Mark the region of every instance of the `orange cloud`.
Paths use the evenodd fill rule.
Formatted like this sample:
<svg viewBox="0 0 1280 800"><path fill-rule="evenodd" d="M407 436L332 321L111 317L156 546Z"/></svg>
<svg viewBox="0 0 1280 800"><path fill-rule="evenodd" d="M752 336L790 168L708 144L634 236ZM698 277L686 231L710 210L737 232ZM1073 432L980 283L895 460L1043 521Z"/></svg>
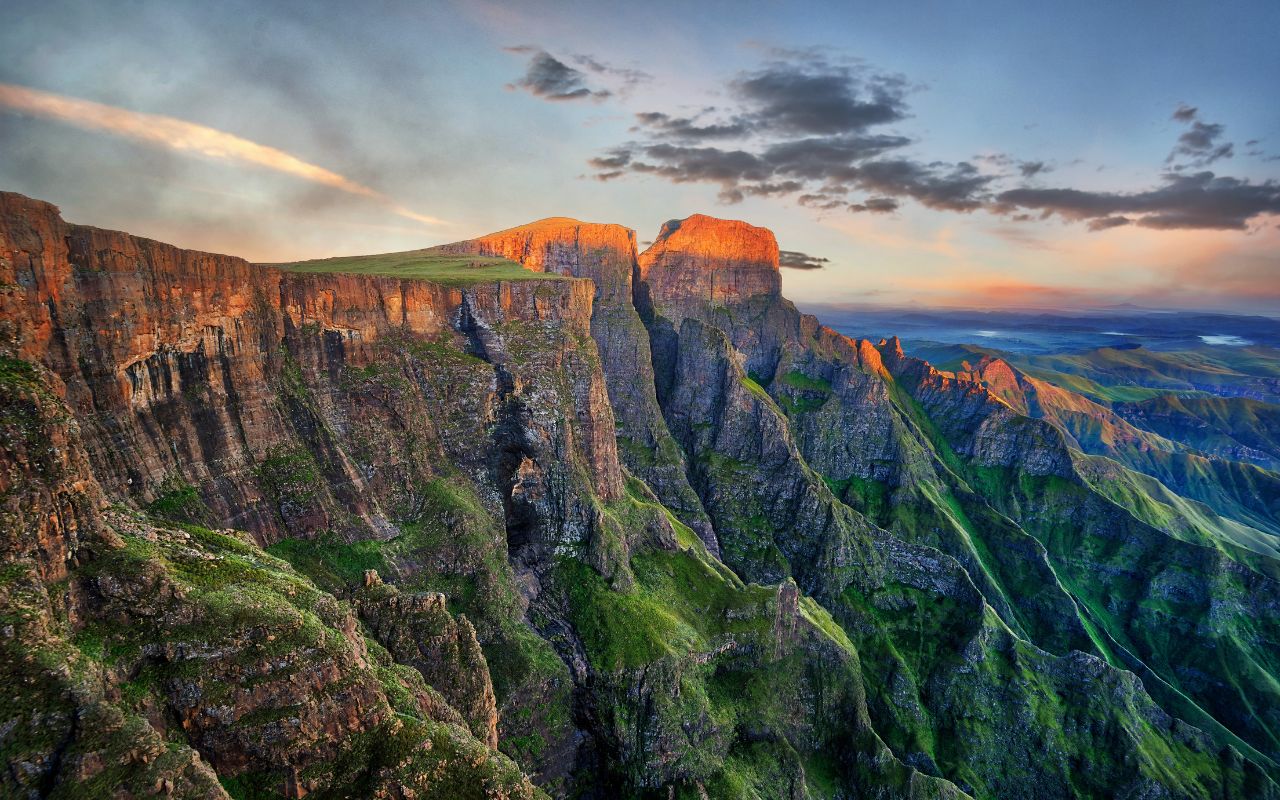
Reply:
<svg viewBox="0 0 1280 800"><path fill-rule="evenodd" d="M265 168L375 201L397 215L427 225L448 225L443 220L412 211L376 190L278 149L257 143L220 130L170 117L144 113L0 82L0 105L16 111L63 122L88 130L100 131L176 151L193 153L217 160L246 163Z"/></svg>

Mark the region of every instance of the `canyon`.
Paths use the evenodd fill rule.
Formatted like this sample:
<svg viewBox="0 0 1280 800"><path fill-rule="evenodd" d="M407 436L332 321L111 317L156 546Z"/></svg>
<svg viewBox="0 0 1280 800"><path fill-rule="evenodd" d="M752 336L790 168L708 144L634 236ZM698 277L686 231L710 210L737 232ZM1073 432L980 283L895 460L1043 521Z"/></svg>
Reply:
<svg viewBox="0 0 1280 800"><path fill-rule="evenodd" d="M777 241L767 228L700 215L667 222L643 253L631 229L558 217L397 258L397 271L315 263L262 265L65 222L54 205L0 192L0 599L2 794L15 797L744 798L1280 798L1280 481L1261 436L1241 460L1175 439L1160 407L1113 409L991 357L947 371L906 353L898 339L851 340L783 298Z"/></svg>

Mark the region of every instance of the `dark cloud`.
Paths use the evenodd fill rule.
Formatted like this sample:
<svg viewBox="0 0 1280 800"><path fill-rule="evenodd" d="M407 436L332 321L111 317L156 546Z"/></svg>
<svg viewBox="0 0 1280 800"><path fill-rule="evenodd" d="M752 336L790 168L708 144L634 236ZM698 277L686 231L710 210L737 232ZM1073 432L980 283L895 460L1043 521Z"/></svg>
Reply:
<svg viewBox="0 0 1280 800"><path fill-rule="evenodd" d="M969 212L983 206L987 186L996 178L980 174L972 164L965 162L953 165L937 162L927 164L905 159L870 161L858 167L855 183L859 188L891 196L907 196L933 209Z"/></svg>
<svg viewBox="0 0 1280 800"><path fill-rule="evenodd" d="M701 182L717 183L729 187L745 182L764 182L771 178L774 170L758 156L744 150L728 150L711 147L691 147L667 144L644 145L638 154L632 154L629 166L632 171L659 176L676 183Z"/></svg>
<svg viewBox="0 0 1280 800"><path fill-rule="evenodd" d="M1233 145L1230 141L1219 144L1217 140L1221 137L1224 131L1224 126L1214 123L1204 123L1200 121L1194 121L1190 129L1181 134L1175 147L1168 160L1171 162L1181 156L1189 157L1191 166L1205 166L1219 159L1233 157Z"/></svg>
<svg viewBox="0 0 1280 800"><path fill-rule="evenodd" d="M1186 164L1175 166L1174 170L1186 167L1204 167L1220 159L1233 157L1234 147L1231 142L1219 142L1225 131L1223 124L1207 123L1198 118L1198 109L1183 104L1173 113L1172 118L1180 122L1189 123L1190 127L1180 135L1173 150L1167 158L1166 163L1171 164L1182 158L1188 159Z"/></svg>
<svg viewBox="0 0 1280 800"><path fill-rule="evenodd" d="M807 193L797 196L797 203L802 206L822 210L827 210L843 208L847 205L847 201L843 197L822 193Z"/></svg>
<svg viewBox="0 0 1280 800"><path fill-rule="evenodd" d="M729 85L733 94L742 101L757 124L785 133L807 135L828 135L862 131L872 126L898 121L906 117L906 83L900 77L882 74L871 74L847 66L833 65L819 59L799 62L777 61L758 71L741 76Z"/></svg>
<svg viewBox="0 0 1280 800"><path fill-rule="evenodd" d="M863 212L876 213L891 213L896 211L899 207L898 201L889 197L872 197L860 203L850 204L847 208L852 212L859 213Z"/></svg>
<svg viewBox="0 0 1280 800"><path fill-rule="evenodd" d="M1018 167L1021 174L1024 178L1029 178L1042 173L1050 171L1052 168L1048 166L1042 161L1024 161L1019 163Z"/></svg>
<svg viewBox="0 0 1280 800"><path fill-rule="evenodd" d="M798 181L789 180L785 181L743 185L742 190L745 194L755 196L768 196L794 194L804 188L804 184Z"/></svg>
<svg viewBox="0 0 1280 800"><path fill-rule="evenodd" d="M1194 228L1244 230L1253 218L1266 214L1280 214L1280 183L1273 181L1257 183L1204 171L1192 175L1167 174L1163 185L1155 189L1134 193L1094 192L1063 188L1041 189L1023 188L1002 192L995 199L995 210L1011 214L1020 211L1038 211L1043 216L1057 215L1070 220L1094 220L1130 218L1131 224L1154 229ZM1125 223L1113 222L1090 225L1096 230Z"/></svg>
<svg viewBox="0 0 1280 800"><path fill-rule="evenodd" d="M611 180L627 173L647 174L677 183L703 182L718 185L720 202L737 203L750 196L796 195L798 204L820 210L843 209L887 213L899 208L898 198L910 198L934 209L968 211L981 207L996 176L983 175L970 163L921 162L894 154L915 143L906 136L871 129L908 118L905 79L858 65L832 63L817 50L785 51L769 50L773 60L756 70L740 74L726 85L727 94L735 103L687 116L654 111L637 114L635 131L650 139L615 148L588 162L600 180ZM1047 169L1042 162L1026 165L1006 157L1008 165L1032 175ZM856 192L874 195L869 201L851 202L849 195ZM733 146L713 146L720 140L736 141Z"/></svg>
<svg viewBox="0 0 1280 800"><path fill-rule="evenodd" d="M832 63L818 51L769 51L774 61L730 80L724 88L730 102L682 116L653 110L635 115L641 140L618 146L588 161L598 180L612 180L631 174L648 175L675 183L706 183L717 187L719 201L732 205L751 197L790 197L800 206L818 211L846 210L855 213L894 213L908 199L933 210L965 213L986 209L1019 224L1053 216L1086 223L1091 232L1128 225L1157 229L1192 228L1243 230L1258 216L1280 213L1280 182L1255 183L1206 171L1201 167L1234 154L1222 125L1203 120L1197 108L1182 104L1172 114L1183 126L1161 183L1151 190L1127 192L1098 192L1068 187L1046 189L1027 181L1040 180L1055 168L1044 160L1024 160L1007 153L981 154L969 161L949 162L918 159L910 151L921 143L884 126L909 118L906 80L859 65Z"/></svg>
<svg viewBox="0 0 1280 800"><path fill-rule="evenodd" d="M779 255L779 267L802 270L821 269L831 262L829 258L813 256L800 251L780 250Z"/></svg>
<svg viewBox="0 0 1280 800"><path fill-rule="evenodd" d="M527 46L506 48L510 52L521 54L531 54L524 76L507 87L523 89L538 97L554 101L589 99L599 100L612 95L608 89L592 89L587 85L585 73L566 64L543 50Z"/></svg>
<svg viewBox="0 0 1280 800"><path fill-rule="evenodd" d="M1132 224L1132 220L1124 216L1109 216L1092 219L1087 226L1089 231L1100 231L1108 229Z"/></svg>
<svg viewBox="0 0 1280 800"><path fill-rule="evenodd" d="M911 140L900 136L851 134L828 137L815 137L792 140L769 146L762 152L762 159L779 173L801 179L829 181L849 181L856 173L855 164L909 144Z"/></svg>
<svg viewBox="0 0 1280 800"><path fill-rule="evenodd" d="M599 170L613 170L620 169L627 166L631 159L631 155L629 151L625 149L617 149L610 151L606 156L595 157L588 160L588 164L592 167Z"/></svg>
<svg viewBox="0 0 1280 800"><path fill-rule="evenodd" d="M683 117L675 117L659 112L643 112L635 115L641 127L647 128L656 134L660 134L684 141L714 139L736 138L746 135L751 129L750 123L742 118L727 123L699 125L693 118Z"/></svg>

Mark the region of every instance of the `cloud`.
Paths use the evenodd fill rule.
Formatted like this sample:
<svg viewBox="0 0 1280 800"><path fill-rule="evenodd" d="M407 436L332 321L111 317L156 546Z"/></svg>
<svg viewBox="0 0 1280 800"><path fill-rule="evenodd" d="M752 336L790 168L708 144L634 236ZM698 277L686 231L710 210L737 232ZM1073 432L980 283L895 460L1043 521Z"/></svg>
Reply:
<svg viewBox="0 0 1280 800"><path fill-rule="evenodd" d="M1108 216L1091 219L1087 226L1089 230L1095 232L1128 225L1132 224L1133 220L1124 216Z"/></svg>
<svg viewBox="0 0 1280 800"><path fill-rule="evenodd" d="M1098 220L1110 218L1110 223L1093 222L1090 229L1098 230L1123 224L1114 220L1127 217L1132 225L1162 230L1184 228L1244 230L1252 219L1265 214L1280 214L1280 183L1271 180L1257 183L1204 171L1192 175L1166 174L1163 185L1151 190L1135 192L1096 192L1065 188L1022 188L1002 192L995 197L995 210L1008 214L1021 210L1039 211L1042 216L1057 215L1069 220Z"/></svg>
<svg viewBox="0 0 1280 800"><path fill-rule="evenodd" d="M575 54L570 58L578 65L598 75L605 76L620 83L623 93L639 84L652 80L652 75L639 69L618 67L606 63L588 54Z"/></svg>
<svg viewBox="0 0 1280 800"><path fill-rule="evenodd" d="M1021 161L1007 153L987 153L974 156L973 161L977 162L1002 177L1006 177L1013 169L1024 178L1030 178L1036 175L1052 171L1053 167L1042 161Z"/></svg>
<svg viewBox="0 0 1280 800"><path fill-rule="evenodd" d="M1180 135L1174 148L1167 158L1166 163L1171 164L1180 158L1189 159L1185 166L1196 167L1204 167L1220 159L1233 157L1234 145L1230 142L1218 142L1226 130L1223 125L1215 123L1207 123L1198 118L1198 109L1183 104L1176 109L1172 116L1174 120L1190 124L1189 128ZM1173 169L1181 169L1184 165L1179 165Z"/></svg>
<svg viewBox="0 0 1280 800"><path fill-rule="evenodd" d="M909 85L902 76L880 72L864 64L833 63L819 50L791 51L768 49L769 62L725 80L718 105L689 116L649 110L636 115L638 140L618 145L589 160L595 179L610 181L641 174L678 184L703 183L715 186L720 202L733 205L749 197L791 197L797 205L821 212L892 214L908 200L937 211L963 213L987 210L1018 224L1054 216L1084 223L1093 233L1127 225L1155 230L1186 229L1246 230L1258 216L1280 213L1280 184L1217 175L1202 168L1234 154L1223 125L1203 120L1197 108L1183 104L1172 115L1183 126L1157 187L1133 191L1093 191L1072 187L1045 188L1041 185L1054 166L1043 160L1030 160L999 152L981 154L968 161L927 160L914 154L923 143L888 126L910 118Z"/></svg>
<svg viewBox="0 0 1280 800"><path fill-rule="evenodd" d="M689 116L649 110L638 114L633 132L643 134L644 140L617 146L588 161L598 180L614 180L629 174L649 175L675 183L708 183L718 186L720 202L732 204L751 196L795 195L800 205L823 210L846 209L855 212L887 213L898 209L900 198L911 198L931 208L968 211L981 207L993 176L983 175L970 163L920 162L895 153L915 143L909 136L873 129L909 117L907 82L900 76L876 71L863 65L835 64L815 50L784 51L768 50L773 59L758 69L741 73L724 84L730 105ZM871 200L851 202L852 193L871 194ZM1028 175L1046 169L1040 163Z"/></svg>
<svg viewBox="0 0 1280 800"><path fill-rule="evenodd" d="M872 197L861 203L851 204L847 208L854 212L865 212L881 214L895 212L899 207L899 202L893 198L885 197Z"/></svg>
<svg viewBox="0 0 1280 800"><path fill-rule="evenodd" d="M777 172L796 178L829 181L845 181L853 179L857 173L854 164L910 144L911 140L901 136L883 135L848 134L828 137L813 137L786 141L767 147L761 156Z"/></svg>
<svg viewBox="0 0 1280 800"><path fill-rule="evenodd" d="M746 135L751 129L751 124L742 118L726 123L702 125L687 117L674 117L661 112L642 112L635 115L639 123L638 130L642 127L647 128L655 133L686 141L708 139L736 138Z"/></svg>
<svg viewBox="0 0 1280 800"><path fill-rule="evenodd" d="M840 209L846 207L847 201L842 197L821 193L806 193L798 196L796 200L799 205L806 207L822 210Z"/></svg>
<svg viewBox="0 0 1280 800"><path fill-rule="evenodd" d="M401 205L391 198L374 189L276 148L260 144L217 129L166 116L145 113L0 82L0 106L19 112L62 122L87 130L104 132L174 151L194 153L214 160L251 164L377 202L396 215L428 225L448 225L443 220L416 212Z"/></svg>
<svg viewBox="0 0 1280 800"><path fill-rule="evenodd" d="M975 210L984 204L983 190L995 179L991 176L981 175L973 165L967 162L951 165L940 162L926 164L904 159L869 161L859 167L854 181L859 187L886 195L911 197L927 207L935 209L966 212Z"/></svg>
<svg viewBox="0 0 1280 800"><path fill-rule="evenodd" d="M786 250L779 250L779 266L783 268L806 270L822 269L831 262L829 258L814 256L800 251Z"/></svg>
<svg viewBox="0 0 1280 800"><path fill-rule="evenodd" d="M628 166L632 171L659 176L675 183L704 182L717 183L726 188L735 188L739 183L767 181L773 174L773 168L757 155L744 150L728 150L711 147L691 147L668 144L654 144L641 147L639 154L631 153Z"/></svg>
<svg viewBox="0 0 1280 800"><path fill-rule="evenodd" d="M756 71L741 76L729 84L731 91L749 110L750 117L760 126L791 134L824 135L849 133L904 119L907 113L905 101L906 82L898 76L870 73L847 66L833 65L819 58L799 62L775 61Z"/></svg>
<svg viewBox="0 0 1280 800"><path fill-rule="evenodd" d="M585 73L566 64L544 50L528 46L506 47L508 52L530 55L525 75L507 87L514 89L523 89L546 100L559 101L586 99L602 100L612 94L608 89L593 89L588 86Z"/></svg>
<svg viewBox="0 0 1280 800"><path fill-rule="evenodd" d="M1019 163L1018 167L1021 174L1024 178L1029 178L1042 173L1053 170L1042 161L1024 161Z"/></svg>
<svg viewBox="0 0 1280 800"><path fill-rule="evenodd" d="M599 170L618 170L628 165L631 160L631 155L630 151L624 148L619 148L611 151L606 155L592 158L588 160L588 164L593 168Z"/></svg>

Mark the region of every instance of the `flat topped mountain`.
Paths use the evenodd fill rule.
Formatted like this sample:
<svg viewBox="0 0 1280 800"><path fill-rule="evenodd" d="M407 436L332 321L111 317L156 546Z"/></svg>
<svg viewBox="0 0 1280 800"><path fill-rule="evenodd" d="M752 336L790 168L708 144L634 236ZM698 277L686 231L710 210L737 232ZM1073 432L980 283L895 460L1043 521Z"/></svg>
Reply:
<svg viewBox="0 0 1280 800"><path fill-rule="evenodd" d="M428 280L450 286L463 286L500 280L524 280L555 279L561 276L527 270L518 263L502 256L447 252L435 247L417 250L370 255L340 257L264 265L292 272L309 273L339 273Z"/></svg>
<svg viewBox="0 0 1280 800"><path fill-rule="evenodd" d="M653 298L658 301L674 301L697 298L716 304L739 301L758 296L780 296L779 250L775 236L769 229L734 220L724 220L697 214L684 219L668 221L662 228L657 239L638 259L640 278L648 283Z"/></svg>
<svg viewBox="0 0 1280 800"><path fill-rule="evenodd" d="M634 231L618 224L585 222L567 217L551 217L468 240L426 249L372 255L340 257L264 265L293 272L362 274L427 280L448 285L464 285L497 280L523 280L567 276L591 278L602 296L624 300L629 294L636 266L655 299L670 301L685 299L722 303L758 296L780 296L781 283L776 239L770 230L734 220L725 220L699 214L664 224L654 245L638 256Z"/></svg>

